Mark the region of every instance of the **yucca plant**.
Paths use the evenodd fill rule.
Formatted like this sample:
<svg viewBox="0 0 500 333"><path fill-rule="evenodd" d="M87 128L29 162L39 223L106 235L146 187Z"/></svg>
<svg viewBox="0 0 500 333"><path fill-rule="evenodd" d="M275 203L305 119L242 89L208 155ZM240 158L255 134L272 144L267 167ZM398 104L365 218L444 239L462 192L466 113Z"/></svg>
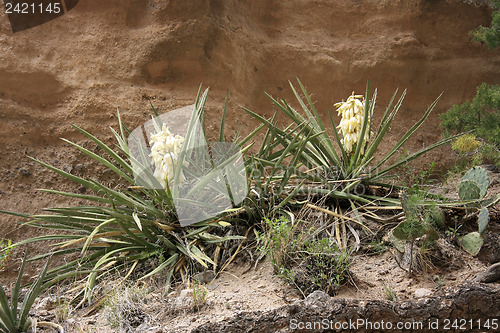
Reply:
<svg viewBox="0 0 500 333"><path fill-rule="evenodd" d="M175 187L171 184L165 187L161 185L151 166L152 162L143 148L139 149L139 154L132 154L129 146L136 138L127 141L127 136L132 134L122 122L118 112L119 131L112 130L117 142L114 149L83 129L74 126L101 149L102 153L95 153L71 141L63 140L115 173L116 177L116 184L126 183L127 187L121 190L119 186L108 187L95 180L79 177L38 160L34 160L49 169L90 190L91 194L72 193L55 190L43 190L50 193L85 200L91 204L70 207L46 208L47 214L32 215L9 212L3 212L30 219L24 224L51 230L53 233L20 241L15 246L42 241L57 241L48 252L29 259L37 260L53 255L81 254L78 258L49 270L45 279L50 280L59 275L80 272L88 275L86 279L86 295L91 296L90 292L99 280L112 269L128 269L127 277L140 263L152 262L142 272L139 278L146 278L160 272L166 272L168 286L174 274L190 262L206 267L216 265L220 251L217 244L231 240L238 240L244 237L231 235L230 230L224 229L231 225L224 219L237 211L231 207L208 219L183 227L179 221L175 207ZM189 162L190 155L189 143L198 139L200 127L191 125L203 119L204 108L208 90L202 93L200 88L183 145L179 158L179 165ZM220 170L234 161L234 155L216 164L212 170ZM206 180L213 178L213 174L205 174L196 185L200 188L210 183ZM174 172L175 182L179 180L181 172L189 172L193 169L177 167ZM213 200L219 196L218 188L212 189ZM149 182L155 186L144 186L145 181ZM138 173L142 183L136 182ZM224 123L222 121L221 134L222 139Z"/></svg>
<svg viewBox="0 0 500 333"><path fill-rule="evenodd" d="M270 147L269 159L264 162L270 165L279 162L287 161L287 167L283 166L285 179L294 178L298 181L304 181L301 192L327 195L335 198L353 200L364 203L376 202L394 204L399 202L388 198L380 198L353 191L360 184L367 186L373 184L388 186L386 179L393 176L390 172L431 150L452 141L456 137L450 137L428 146L395 162L391 162L391 158L415 132L428 117L438 101L439 96L427 109L420 120L413 125L384 156L379 156L375 163L375 159L378 148L402 104L406 91L402 93L398 101L394 104L397 94L397 90L393 95L384 113L379 127L369 140L368 139L372 131L372 117L377 96L377 89L370 100L369 84L367 85L362 116L358 114L358 130L354 141L345 133L339 132L331 113L328 114L334 135L329 135L311 99L302 83L298 80L303 97L291 82L290 86L305 115L292 108L285 100L279 101L268 95L275 106L291 120L291 125L281 130L274 121L265 118L250 110L244 110L264 124L275 139ZM345 126L341 123L341 130Z"/></svg>
<svg viewBox="0 0 500 333"><path fill-rule="evenodd" d="M22 282L21 282L27 261L25 252L15 285L11 292L10 300L2 286L0 284L0 333L21 333L26 332L31 327L32 323L29 314L30 310L36 299L40 294L42 292L67 276L60 276L45 283L48 266L50 260L48 260L34 282L32 283L23 300L19 308L18 307Z"/></svg>
<svg viewBox="0 0 500 333"><path fill-rule="evenodd" d="M249 216L253 216L257 221L274 216L276 214L288 204L294 203L304 181L300 182L293 181L293 175L285 164L286 158L290 156L290 149L283 149L276 151L276 147L279 147L280 141L275 132L271 128L267 128L258 151L247 156L246 161L246 166L250 184L250 188L249 195L246 202L248 204L242 207L246 210ZM285 196L278 190L285 188L290 192ZM274 118L269 122L276 126ZM256 130L263 128L265 124L261 124ZM291 148L296 142L292 140ZM297 163L293 159L292 164ZM299 150L304 148L304 144Z"/></svg>

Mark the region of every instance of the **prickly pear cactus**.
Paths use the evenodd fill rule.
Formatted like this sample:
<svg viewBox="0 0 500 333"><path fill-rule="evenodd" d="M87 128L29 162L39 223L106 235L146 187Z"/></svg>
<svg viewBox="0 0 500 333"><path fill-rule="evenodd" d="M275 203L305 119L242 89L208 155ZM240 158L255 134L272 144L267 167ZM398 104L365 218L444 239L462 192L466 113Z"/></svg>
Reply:
<svg viewBox="0 0 500 333"><path fill-rule="evenodd" d="M463 248L469 253L474 256L478 254L483 244L483 237L477 232L472 232L458 239Z"/></svg>
<svg viewBox="0 0 500 333"><path fill-rule="evenodd" d="M489 220L489 212L487 208L486 207L482 207L478 215L478 218L479 234L482 236L487 227Z"/></svg>
<svg viewBox="0 0 500 333"><path fill-rule="evenodd" d="M473 181L477 184L480 189L480 198L484 198L487 192L489 185L489 177L485 169L481 167L475 167L471 169L463 176L462 181L469 180Z"/></svg>
<svg viewBox="0 0 500 333"><path fill-rule="evenodd" d="M458 188L458 193L461 200L473 200L480 199L481 197L481 189L479 185L473 180L465 179L467 180L462 180Z"/></svg>

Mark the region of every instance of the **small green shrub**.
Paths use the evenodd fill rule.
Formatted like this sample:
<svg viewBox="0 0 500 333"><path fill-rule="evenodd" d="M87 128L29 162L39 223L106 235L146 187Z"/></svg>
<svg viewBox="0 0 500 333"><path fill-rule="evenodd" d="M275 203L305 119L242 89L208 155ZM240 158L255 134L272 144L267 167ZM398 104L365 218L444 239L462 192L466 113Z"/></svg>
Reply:
<svg viewBox="0 0 500 333"><path fill-rule="evenodd" d="M192 295L193 299L193 306L196 311L198 311L206 304L208 297L208 289L204 286L195 281L195 282L193 286L193 291Z"/></svg>
<svg viewBox="0 0 500 333"><path fill-rule="evenodd" d="M494 10L492 14L492 21L490 27L485 27L481 26L474 30L470 32L470 34L474 40L478 42L485 43L489 49L497 49L500 45L500 0L490 0L491 5L493 6Z"/></svg>
<svg viewBox="0 0 500 333"><path fill-rule="evenodd" d="M143 309L145 302L145 298L148 293L147 288L136 286L129 286L127 287L121 288L112 294L105 303L104 312L105 317L109 325L114 328L119 328L124 331L130 332L148 319L147 315Z"/></svg>
<svg viewBox="0 0 500 333"><path fill-rule="evenodd" d="M287 256L290 251L294 249L297 240L294 236L294 226L289 219L283 216L270 219L265 217L262 223L263 233L257 232L258 248L262 254L267 256L275 267L278 268L285 266L285 262L287 261Z"/></svg>
<svg viewBox="0 0 500 333"><path fill-rule="evenodd" d="M65 322L73 313L74 312L74 308L71 304L69 300L60 296L57 299L57 301L55 309L55 318L56 322L61 323Z"/></svg>
<svg viewBox="0 0 500 333"><path fill-rule="evenodd" d="M265 230L262 234L258 234L259 249L268 256L277 273L280 277L294 286L305 296L315 290L321 290L333 296L339 287L346 282L349 275L349 268L351 263L349 250L341 250L327 238L315 239L312 230L301 230L285 217L271 219L265 219L263 223Z"/></svg>
<svg viewBox="0 0 500 333"><path fill-rule="evenodd" d="M411 276L418 267L418 263L420 260L420 253L417 252L416 243L418 239L422 238L422 249L432 247L439 236L432 225L439 225L443 223L443 218L442 213L434 203L425 201L425 198L418 194L412 194L408 196L404 193L401 196L401 200L406 219L402 222L392 231L392 235L396 238L395 242L404 242L404 246L399 246L403 254L403 258L407 258L404 264L408 264L408 271Z"/></svg>
<svg viewBox="0 0 500 333"><path fill-rule="evenodd" d="M458 155L458 160L450 170L452 174L457 173L462 174L470 168L486 163L493 164L500 167L500 85L488 85L484 83L477 88L477 93L471 102L466 102L460 105L456 105L451 108L445 113L441 115L441 124L445 136L455 133L472 131L472 133L465 134L454 141L452 148Z"/></svg>
<svg viewBox="0 0 500 333"><path fill-rule="evenodd" d="M398 299L397 292L392 289L391 285L387 284L384 284L383 289L385 295L387 300L392 301L397 301Z"/></svg>
<svg viewBox="0 0 500 333"><path fill-rule="evenodd" d="M434 288L438 289L442 288L446 283L445 278L439 275L435 275L434 278L434 282L436 283L436 287Z"/></svg>
<svg viewBox="0 0 500 333"><path fill-rule="evenodd" d="M351 265L350 255L348 251L339 251L336 245L330 244L330 239L321 239L316 241L310 241L305 244L305 250L301 256L306 263L306 274L312 282L314 286L303 286L303 291L311 292L317 289L321 290L333 296L338 288L345 283L349 274L349 268Z"/></svg>
<svg viewBox="0 0 500 333"><path fill-rule="evenodd" d="M387 249L387 247L384 241L379 241L375 239L373 240L372 240L368 246L368 251L374 254L379 254L384 253Z"/></svg>
<svg viewBox="0 0 500 333"><path fill-rule="evenodd" d="M482 146L481 142L477 139L475 134L467 134L463 136L458 138L452 145L452 149L460 155L463 156L476 153L478 149Z"/></svg>
<svg viewBox="0 0 500 333"><path fill-rule="evenodd" d="M476 135L484 140L498 149L500 145L500 85L489 85L484 83L477 88L477 93L471 102L466 102L460 105L456 105L451 108L445 113L441 115L441 124L445 135L462 132L473 131Z"/></svg>
<svg viewBox="0 0 500 333"><path fill-rule="evenodd" d="M450 177L456 174L462 174L467 170L473 167L478 166L486 162L495 160L494 149L491 145L485 143L479 138L477 138L475 134L469 133L471 134L465 134L452 143L452 150L458 154L458 159L452 167L448 171Z"/></svg>

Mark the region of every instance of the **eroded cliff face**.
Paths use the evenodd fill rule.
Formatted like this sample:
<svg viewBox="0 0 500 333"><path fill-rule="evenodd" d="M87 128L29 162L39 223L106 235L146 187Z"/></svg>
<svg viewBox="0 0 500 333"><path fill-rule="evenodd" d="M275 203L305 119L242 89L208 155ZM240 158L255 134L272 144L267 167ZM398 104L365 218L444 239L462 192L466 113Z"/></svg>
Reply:
<svg viewBox="0 0 500 333"><path fill-rule="evenodd" d="M149 119L151 102L162 112L192 103L200 83L211 87L207 124L208 135L217 128L226 90L230 92L229 133L235 133L241 126L246 133L257 124L241 111L240 104L268 117L275 111L263 92L292 100L287 81L299 77L313 96L317 107L324 116L334 103L346 98L352 91L363 93L368 79L379 92L377 112L381 112L396 88L408 88L407 99L386 140L390 144L421 115L440 93L445 92L435 113L407 146L411 151L438 140L440 136L438 113L473 97L477 86L482 82L497 83L500 70L500 54L470 40L468 31L480 25L488 25L491 13L487 7L470 5L458 0L290 0L246 1L82 0L75 8L60 18L31 29L12 34L5 13L0 21L0 138L3 153L0 157L0 209L30 211L54 203L53 198L35 192L36 188L61 186L60 179L28 160L26 155L34 156L79 174L96 175L107 181L114 181L61 142L60 136L83 143L85 139L70 126L75 124L109 141L111 136L108 127L117 124L112 116L118 107L125 122L132 128ZM440 161L446 158L447 150L441 150L430 157ZM75 190L75 185L64 184L68 189Z"/></svg>

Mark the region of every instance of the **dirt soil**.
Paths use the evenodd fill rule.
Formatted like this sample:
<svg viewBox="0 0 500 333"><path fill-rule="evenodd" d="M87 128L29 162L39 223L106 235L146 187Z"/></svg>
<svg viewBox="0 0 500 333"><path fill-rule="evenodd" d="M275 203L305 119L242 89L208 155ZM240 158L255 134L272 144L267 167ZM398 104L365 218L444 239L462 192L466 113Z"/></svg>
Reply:
<svg viewBox="0 0 500 333"><path fill-rule="evenodd" d="M367 80L380 92L374 117L376 124L395 89L408 89L406 100L381 149L386 151L424 112L440 93L444 93L432 115L405 148L409 151L415 151L440 139L439 115L453 105L470 100L481 83L497 84L500 71L500 51L487 50L486 46L471 41L467 32L480 25L489 25L492 11L478 1L438 0L379 1L339 0L237 1L81 0L76 7L61 17L29 30L13 33L5 13L0 13L0 144L3 150L0 159L0 210L39 213L44 207L68 205L69 200L36 190L42 188L75 191L82 190L48 171L27 157L31 156L75 174L88 176L113 185L112 176L59 139L64 137L92 149L96 148L73 128L73 124L88 130L108 144L112 142L109 126L116 127L115 109L120 110L124 122L132 129L150 119L150 102L162 113L193 103L200 83L211 89L207 108L206 127L209 139L215 139L225 96L229 90L228 135L232 137L240 128L243 134L251 131L257 123L242 111L241 105L268 117L275 111L263 92L292 101L293 97L287 82L300 78L310 92L320 113L326 117L334 103L346 98L353 92L364 93ZM225 294L243 309L279 307L295 299L272 275L270 267L264 266L256 272L233 267L211 291L213 306L223 306ZM341 296L363 299L383 297L380 287L388 277L403 297L412 297L415 289L407 279L402 280L393 261L387 253L381 257L360 258L359 275L374 273L372 293L367 286L341 291ZM16 218L0 214L0 237L17 241L37 235L40 231L16 224ZM422 167L435 160L442 168L454 159L448 146L431 153L419 163ZM16 275L21 251L15 251L0 276L0 283L7 285ZM453 278L463 281L470 275L485 268L487 264L472 260L470 270L454 272ZM199 318L198 313L192 317L184 316L169 318L176 325L194 325L190 318ZM230 274L235 275L248 290L240 289L238 298ZM428 276L419 287L434 288L433 276ZM39 264L33 264L25 275L27 279L39 270ZM31 247L34 253L42 253L43 247ZM210 310L203 308L201 314L211 317Z"/></svg>

